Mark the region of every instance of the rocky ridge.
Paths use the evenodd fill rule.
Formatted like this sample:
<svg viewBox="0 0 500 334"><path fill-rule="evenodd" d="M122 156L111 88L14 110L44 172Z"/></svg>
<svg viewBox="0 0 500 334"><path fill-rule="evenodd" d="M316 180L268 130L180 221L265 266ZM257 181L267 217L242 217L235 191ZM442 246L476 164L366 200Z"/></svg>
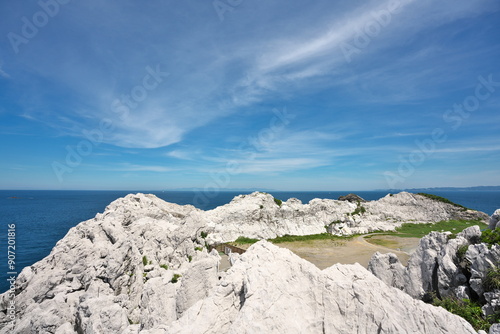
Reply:
<svg viewBox="0 0 500 334"><path fill-rule="evenodd" d="M300 258L287 249L280 248L262 240L253 246L239 258L210 296L193 305L181 318L169 326L160 326L143 334L163 333L347 333L476 333L466 321L443 310L413 299L400 291L388 287L358 264L352 265L335 265L322 271L310 263Z"/></svg>
<svg viewBox="0 0 500 334"><path fill-rule="evenodd" d="M235 267L240 263L241 270L230 271L222 281L218 269L220 258L216 251L208 253L206 245L235 239L239 236L270 238L286 234L304 235L324 232L328 222L339 220L336 231L343 234L392 228L410 219L425 222L461 217L465 215L481 218L481 213L460 210L417 195L403 193L386 197L378 201L363 203L364 212L357 203L315 199L305 205L293 198L279 205L269 194L256 193L236 197L231 203L210 211L203 211L189 205L182 206L165 202L152 195L136 194L119 199L110 204L103 213L72 228L46 258L23 270L17 279L15 292L16 312L15 329L9 326L8 306L12 298L8 292L0 295L0 333L139 333L163 333L162 328L182 328L175 324L193 318L193 310L217 292L250 280L255 280L260 266L272 270L269 254L273 253L279 263L285 262L301 268L301 280L316 287L320 295L330 295L318 285L318 280L327 280L328 270L323 273L305 261L276 250L265 243L246 255L230 259ZM341 281L358 275L369 282L373 277L359 268L338 266L336 270L344 272L343 276L333 270L332 275ZM292 277L283 277L272 271L263 274L272 287L274 277L290 282L296 280L296 274L288 272ZM431 310L416 303L413 311L417 314ZM326 312L322 304L315 306L315 312ZM252 314L241 313L242 324ZM382 333L397 333L388 326ZM338 320L344 316L342 312L331 316ZM220 310L220 317L228 316L225 310ZM366 297L353 292L360 301ZM435 333L448 333L448 327ZM322 300L314 297L311 305ZM251 299L246 290L244 300ZM371 332L367 329L359 328L359 332ZM271 324L268 333L276 330ZM468 333L470 329L466 325L463 332ZM425 321L421 326L432 326ZM383 294L393 294L390 289ZM250 263L257 271L250 270ZM357 208L360 214L352 214ZM367 309L363 312L377 312Z"/></svg>
<svg viewBox="0 0 500 334"><path fill-rule="evenodd" d="M443 298L467 299L477 301L483 305L482 310L485 317L500 314L500 289L485 287L485 280L490 270L500 267L500 245L497 243L489 245L480 241L482 233L478 226L473 226L466 229L454 237L449 233L432 232L421 239L418 248L410 257L407 266L403 266L395 254L385 254L375 253L369 263L368 270L388 285L404 291L414 298L429 301L432 297ZM489 226L496 228L500 214L500 208L491 216ZM495 333L497 326L493 326L489 333Z"/></svg>
<svg viewBox="0 0 500 334"><path fill-rule="evenodd" d="M304 235L324 233L326 227L328 232L338 235L345 235L392 230L406 222L425 223L454 219L485 220L489 218L486 214L472 210L466 210L460 207L430 199L420 195L403 192L395 195L390 194L376 201L364 202L354 202L325 199L314 199L304 205L300 200L292 198L278 205L270 194L258 193L237 196L228 204L205 213L210 234L207 240L214 243L233 241L240 236L261 239L270 239L287 234L292 235Z"/></svg>

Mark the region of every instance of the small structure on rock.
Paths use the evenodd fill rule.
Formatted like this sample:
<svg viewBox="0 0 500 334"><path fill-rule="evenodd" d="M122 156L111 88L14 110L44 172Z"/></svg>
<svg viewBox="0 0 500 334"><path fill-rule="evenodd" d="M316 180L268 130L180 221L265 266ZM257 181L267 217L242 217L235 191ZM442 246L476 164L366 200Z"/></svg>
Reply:
<svg viewBox="0 0 500 334"><path fill-rule="evenodd" d="M337 199L340 201L348 201L352 203L356 203L361 202L359 203L366 202L366 200L356 194L350 193L350 194L343 196L341 196Z"/></svg>

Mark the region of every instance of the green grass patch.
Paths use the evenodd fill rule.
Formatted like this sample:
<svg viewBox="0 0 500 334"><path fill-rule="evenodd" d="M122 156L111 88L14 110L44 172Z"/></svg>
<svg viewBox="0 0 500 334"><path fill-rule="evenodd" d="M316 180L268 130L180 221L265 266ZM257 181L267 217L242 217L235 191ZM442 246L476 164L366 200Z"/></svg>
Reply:
<svg viewBox="0 0 500 334"><path fill-rule="evenodd" d="M437 201L453 205L454 206L461 208L464 211L469 209L459 204L453 202L443 197L431 194L423 193L419 193L417 194Z"/></svg>
<svg viewBox="0 0 500 334"><path fill-rule="evenodd" d="M396 232L390 232L386 234L395 234L401 237L410 237L421 238L426 235L433 231L448 231L454 234L460 232L464 229L471 226L478 225L482 229L487 227L487 225L481 221L453 220L447 221L442 221L435 223L420 224L410 223L405 223L400 227L396 229Z"/></svg>
<svg viewBox="0 0 500 334"><path fill-rule="evenodd" d="M279 199L275 198L273 198L275 203L279 206L281 207L282 203L283 202Z"/></svg>
<svg viewBox="0 0 500 334"><path fill-rule="evenodd" d="M341 240L351 239L358 235L352 235L344 237L336 236L329 233L320 233L322 234L318 234L301 236L286 235L272 239L270 239L267 241L277 244L279 243L290 242L306 241L313 240L336 240L343 239Z"/></svg>
<svg viewBox="0 0 500 334"><path fill-rule="evenodd" d="M375 237L377 236L370 236L365 238L369 243L385 247L390 248L396 248L400 245L399 244L397 241L393 240L381 239Z"/></svg>
<svg viewBox="0 0 500 334"><path fill-rule="evenodd" d="M208 235L208 233L204 231L200 231L202 232L200 234L201 238L205 239Z"/></svg>
<svg viewBox="0 0 500 334"><path fill-rule="evenodd" d="M361 206L363 205L358 205L358 206L351 214L352 216L365 213L366 211L365 207Z"/></svg>
<svg viewBox="0 0 500 334"><path fill-rule="evenodd" d="M482 317L482 311L480 305L471 301L467 299L462 300L454 298L445 298L441 300L434 298L433 304L436 306L440 306L452 313L457 315L463 318L467 321L477 330L483 330L488 331L491 324L487 320Z"/></svg>
<svg viewBox="0 0 500 334"><path fill-rule="evenodd" d="M355 210L351 213L352 216L360 214L359 215L366 213L364 212L366 212L366 208L362 206L360 202L358 200L357 202L357 206Z"/></svg>
<svg viewBox="0 0 500 334"><path fill-rule="evenodd" d="M483 280L483 286L486 292L487 291L492 291L496 289L500 289L500 267L495 267L491 268L487 271L486 276Z"/></svg>
<svg viewBox="0 0 500 334"><path fill-rule="evenodd" d="M465 255L468 249L469 245L467 244L459 247L456 254L459 261L463 261L465 259Z"/></svg>
<svg viewBox="0 0 500 334"><path fill-rule="evenodd" d="M149 262L146 256L144 255L142 258L142 262L144 266L148 265L148 261Z"/></svg>
<svg viewBox="0 0 500 334"><path fill-rule="evenodd" d="M178 281L181 276L180 274L174 274L171 280L171 283L175 283L174 284L178 282Z"/></svg>
<svg viewBox="0 0 500 334"><path fill-rule="evenodd" d="M257 242L261 240L257 239L249 238L241 236L240 236L232 243L237 244L252 244Z"/></svg>
<svg viewBox="0 0 500 334"><path fill-rule="evenodd" d="M481 238L481 242L488 244L490 248L493 244L499 244L500 242L500 228L497 228L494 230L487 229L482 232Z"/></svg>
<svg viewBox="0 0 500 334"><path fill-rule="evenodd" d="M169 270L168 265L164 264L162 264L161 263L160 268L166 269L164 270L168 270L168 268Z"/></svg>

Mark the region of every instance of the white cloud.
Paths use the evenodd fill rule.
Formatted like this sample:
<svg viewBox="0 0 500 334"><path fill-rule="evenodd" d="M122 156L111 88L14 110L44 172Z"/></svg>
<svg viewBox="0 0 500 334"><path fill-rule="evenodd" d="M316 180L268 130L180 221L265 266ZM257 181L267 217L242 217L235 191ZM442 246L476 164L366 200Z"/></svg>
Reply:
<svg viewBox="0 0 500 334"><path fill-rule="evenodd" d="M162 173L175 171L175 169L163 166L153 165L140 165L128 163L123 163L113 166L106 167L98 166L94 166L101 170L109 171L132 172L155 172Z"/></svg>
<svg viewBox="0 0 500 334"><path fill-rule="evenodd" d="M5 72L0 65L0 76L4 78L10 78L10 75Z"/></svg>
<svg viewBox="0 0 500 334"><path fill-rule="evenodd" d="M360 47L352 39L369 24L377 23L373 14L388 9L393 1L371 2L342 16L337 14L332 15L329 19L332 23L322 25L320 21L308 27L303 34L293 33L286 36L269 36L273 43L266 40L263 44L268 48L261 46L253 55L262 54L255 59L252 67L248 69L247 76L238 82L234 99L243 105L250 104L265 98L269 91L293 89L304 85L311 86L309 79L325 78L321 85L350 86L369 86L371 91L356 90L350 92L363 98L365 102L394 103L438 96L437 89L434 94L423 92L422 87L427 87L431 84L448 83L456 79L457 75L454 62L463 62L463 52L455 53L452 49L446 56L451 66L434 68L429 60L439 54L439 46L430 41L428 46L413 54L396 56L390 65L376 66L377 61L382 60L384 64L388 57L386 48L392 48L425 31L467 17L472 17L484 12L495 10L495 4L489 0L484 0L479 3L462 1L458 4L452 1L433 2L427 1L402 0L398 10L391 15L390 24L380 27L380 33L368 38L368 44L364 47ZM356 64L365 64L368 58L371 65L368 69L358 68L354 71L345 71L353 65L346 59L341 47L345 42L357 49L351 60ZM311 38L311 31L315 31L315 37ZM381 94L381 88L388 92ZM317 30L319 26L323 26L322 30Z"/></svg>
<svg viewBox="0 0 500 334"><path fill-rule="evenodd" d="M459 147L436 149L435 152L438 153L470 153L485 152L489 152L500 151L500 145L494 145L492 146L479 146Z"/></svg>
<svg viewBox="0 0 500 334"><path fill-rule="evenodd" d="M0 61L0 77L7 78L7 79L11 77L8 73L7 74L3 68L4 63L1 59Z"/></svg>
<svg viewBox="0 0 500 334"><path fill-rule="evenodd" d="M178 159L185 160L192 160L194 154L185 150L182 150L179 149L166 153L166 156L171 157Z"/></svg>
<svg viewBox="0 0 500 334"><path fill-rule="evenodd" d="M258 158L260 159L237 160L239 173L251 174L258 173L283 173L296 170L307 169L328 165L327 160L308 158L286 158L266 159Z"/></svg>
<svg viewBox="0 0 500 334"><path fill-rule="evenodd" d="M82 128L95 128L101 119L113 119L114 130L104 139L108 143L124 147L151 148L167 146L180 141L191 131L237 111L239 107L266 100L272 94L298 93L303 86L313 87L308 80L322 78L330 85L340 85L359 81L370 82L373 86L396 85L392 76L385 74L386 68L350 74L345 71L347 64L339 44L351 40L357 29L374 20L371 13L389 7L390 0L381 3L372 1L349 12L323 14L317 22L287 30L274 31L268 22L263 22L267 35L260 43L249 46L251 39L243 34L232 34L215 25L201 22L195 12L189 19L195 26L188 30L189 24L179 26L179 31L163 28L162 23L169 19L160 16L148 18L152 31L136 31L128 24L129 19L145 19L147 12L128 11L120 6L120 16L110 15L107 20L100 20L117 10L117 6L100 4L101 12L97 14L91 10L95 4L66 9L65 23L71 22L75 35L88 33L89 25L100 31L91 42L72 39L56 41L53 48L44 49L44 57L27 58L26 65L33 74L58 83L70 93L78 95L77 107L65 106L64 114L80 125L62 121L54 122L52 126L62 128L64 133L80 135ZM418 2L407 0L401 2L407 5L392 20L380 35L375 36L359 57L371 57L374 51L399 43L424 30L484 10L481 6L462 1L458 6L447 0L444 5L428 1ZM154 68L163 61L162 71L171 73L125 117L112 111L112 102L124 95L130 95L134 88L141 86L148 66ZM425 82L426 78L418 68L405 82ZM88 43L96 52L92 54L81 53L81 43ZM399 93L402 101L416 94ZM409 65L400 63L394 66L394 72ZM280 19L288 23L289 18L284 15ZM81 20L82 15L90 20Z"/></svg>

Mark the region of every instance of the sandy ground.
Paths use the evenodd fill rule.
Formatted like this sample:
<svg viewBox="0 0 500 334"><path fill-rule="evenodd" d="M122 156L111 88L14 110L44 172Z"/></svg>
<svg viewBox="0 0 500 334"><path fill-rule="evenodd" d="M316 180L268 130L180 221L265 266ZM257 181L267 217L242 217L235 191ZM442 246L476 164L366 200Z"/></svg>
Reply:
<svg viewBox="0 0 500 334"><path fill-rule="evenodd" d="M221 261L219 267L219 271L225 271L231 267L230 264L228 255L227 255L220 253L219 254L221 257Z"/></svg>
<svg viewBox="0 0 500 334"><path fill-rule="evenodd" d="M336 263L347 264L359 263L366 268L370 259L375 252L386 253L392 252L397 255L403 265L406 265L410 254L418 247L419 238L403 238L395 236L373 235L369 238L365 239L368 235L364 235L348 240L317 240L283 243L276 244L277 246L289 249L299 256L314 264L320 269L324 269ZM240 248L247 248L251 245L241 245ZM373 243L383 244L384 246L378 245Z"/></svg>

